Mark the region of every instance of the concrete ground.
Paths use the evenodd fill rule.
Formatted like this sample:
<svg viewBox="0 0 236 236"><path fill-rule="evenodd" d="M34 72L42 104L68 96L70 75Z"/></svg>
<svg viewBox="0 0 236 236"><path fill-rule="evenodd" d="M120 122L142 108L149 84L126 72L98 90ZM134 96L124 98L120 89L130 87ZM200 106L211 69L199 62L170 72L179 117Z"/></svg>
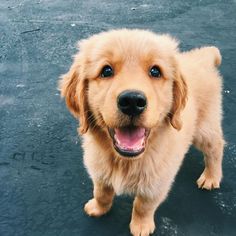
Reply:
<svg viewBox="0 0 236 236"><path fill-rule="evenodd" d="M223 168L224 176L221 189L210 192L198 190L195 183L203 168L202 154L193 149L189 151L168 198L161 206L156 214L157 230L155 235L171 236L175 235L182 236L230 236L236 235L236 114L235 106L236 98L236 0L225 1L219 0L174 1L168 0L115 1L109 0L94 1L68 0L8 0L0 2L0 198L0 236L7 236L75 236L115 235L124 236L129 235L128 225L130 220L132 204L132 197L118 196L110 213L99 219L88 218L83 212L83 205L92 195L92 184L83 166L80 140L76 132L77 123L68 112L56 89L59 75L67 71L71 63L71 57L76 51L75 45L78 40L101 31L121 27L150 29L156 32L168 32L181 40L181 49L185 50L203 45L215 45L220 48L223 56L223 62L220 69L224 79L223 95L224 99L224 133L228 144L225 149Z"/></svg>

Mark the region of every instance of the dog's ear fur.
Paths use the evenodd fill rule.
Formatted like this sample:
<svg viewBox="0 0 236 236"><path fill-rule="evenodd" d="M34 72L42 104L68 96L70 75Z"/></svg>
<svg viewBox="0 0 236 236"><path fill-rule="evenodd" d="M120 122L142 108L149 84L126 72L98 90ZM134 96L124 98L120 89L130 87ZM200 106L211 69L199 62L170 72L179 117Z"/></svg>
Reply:
<svg viewBox="0 0 236 236"><path fill-rule="evenodd" d="M187 85L180 71L178 63L177 58L173 57L171 57L170 62L173 68L174 68L173 89L173 101L172 108L169 114L169 121L172 126L179 131L182 127L181 114L181 112L184 108L186 104L187 98ZM178 40L168 35L160 35L162 36L158 36L163 48L170 50L170 53L175 54L179 52L178 46L179 44Z"/></svg>
<svg viewBox="0 0 236 236"><path fill-rule="evenodd" d="M81 67L82 59L78 54L76 57L75 55L74 61L69 71L65 74L61 76L61 80L59 82L59 89L61 93L61 97L65 97L65 100L68 108L75 118L79 119L80 123L80 126L79 130L81 134L82 134L86 133L89 127L88 120L88 111L87 94L88 82L83 77L81 72L80 71Z"/></svg>
<svg viewBox="0 0 236 236"><path fill-rule="evenodd" d="M187 100L187 85L177 66L176 67L175 76L173 84L173 102L172 109L170 115L170 122L173 127L178 130L180 130L182 127L181 112L184 108L186 104Z"/></svg>

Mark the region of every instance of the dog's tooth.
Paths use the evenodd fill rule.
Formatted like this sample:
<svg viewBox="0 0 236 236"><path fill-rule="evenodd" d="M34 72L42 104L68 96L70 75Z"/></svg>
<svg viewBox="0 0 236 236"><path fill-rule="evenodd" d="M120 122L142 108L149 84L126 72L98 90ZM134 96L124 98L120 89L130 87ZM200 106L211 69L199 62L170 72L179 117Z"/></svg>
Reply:
<svg viewBox="0 0 236 236"><path fill-rule="evenodd" d="M120 140L116 137L118 136L114 135L114 138L118 145L120 145Z"/></svg>

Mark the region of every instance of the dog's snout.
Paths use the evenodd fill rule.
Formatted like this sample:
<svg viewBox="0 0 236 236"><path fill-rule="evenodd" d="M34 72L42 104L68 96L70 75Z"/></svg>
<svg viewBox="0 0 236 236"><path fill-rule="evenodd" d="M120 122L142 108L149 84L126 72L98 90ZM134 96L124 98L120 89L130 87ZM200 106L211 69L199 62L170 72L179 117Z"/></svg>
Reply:
<svg viewBox="0 0 236 236"><path fill-rule="evenodd" d="M118 97L118 102L117 100L119 110L123 113L130 116L136 116L141 114L145 109L147 105L147 100L145 95L140 91L139 91L125 90L127 91L123 91Z"/></svg>

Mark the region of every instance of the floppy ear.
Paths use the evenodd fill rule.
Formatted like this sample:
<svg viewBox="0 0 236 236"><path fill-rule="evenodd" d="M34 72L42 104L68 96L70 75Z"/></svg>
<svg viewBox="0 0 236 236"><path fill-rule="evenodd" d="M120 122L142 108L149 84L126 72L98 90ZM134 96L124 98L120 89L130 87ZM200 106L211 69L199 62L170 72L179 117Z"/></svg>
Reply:
<svg viewBox="0 0 236 236"><path fill-rule="evenodd" d="M69 71L65 74L61 76L61 80L59 82L59 89L61 92L61 97L65 97L65 100L68 108L75 118L79 119L80 123L80 127L79 130L81 134L83 134L87 132L89 126L88 121L88 111L87 94L88 82L82 76L80 72L81 64L81 59L77 56L76 56L72 65Z"/></svg>
<svg viewBox="0 0 236 236"><path fill-rule="evenodd" d="M176 72L173 84L173 103L171 112L170 117L170 122L173 127L178 130L180 130L182 127L181 112L184 108L186 104L187 100L187 85L183 77L179 71L176 71Z"/></svg>

